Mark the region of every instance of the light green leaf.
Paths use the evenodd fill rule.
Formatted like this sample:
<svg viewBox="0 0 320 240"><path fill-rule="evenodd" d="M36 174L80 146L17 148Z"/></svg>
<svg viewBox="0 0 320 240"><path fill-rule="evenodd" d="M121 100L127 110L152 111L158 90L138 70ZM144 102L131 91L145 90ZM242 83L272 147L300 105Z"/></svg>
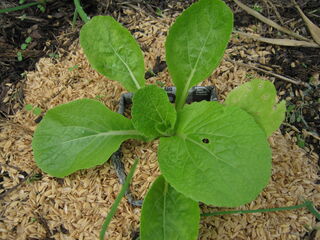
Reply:
<svg viewBox="0 0 320 240"><path fill-rule="evenodd" d="M129 91L134 92L145 85L144 74L144 63L142 51L137 43L128 30L109 16L96 16L83 26L80 33L80 42L85 54L93 68L99 72L112 80L118 81Z"/></svg>
<svg viewBox="0 0 320 240"><path fill-rule="evenodd" d="M249 113L254 117L256 121L265 132L267 136L270 136L274 131L278 129L285 117L286 107L285 101L281 101L278 105L277 103L276 90L274 86L271 82L259 79L255 79L240 86L234 89L228 94L225 104L231 106L237 106Z"/></svg>
<svg viewBox="0 0 320 240"><path fill-rule="evenodd" d="M133 99L132 116L132 121L135 128L141 132L146 136L151 138L155 138L161 136L168 136L172 135L176 119L176 112L173 105L169 101L167 94L164 90L154 85L150 85L137 91L134 95Z"/></svg>
<svg viewBox="0 0 320 240"><path fill-rule="evenodd" d="M182 194L178 192L168 184L162 176L159 176L152 185L144 201L142 209L141 219L140 234L141 240L179 240L177 239L186 240L197 240L200 217L200 212L198 203L186 197Z"/></svg>
<svg viewBox="0 0 320 240"><path fill-rule="evenodd" d="M25 50L28 46L26 43L22 43L24 44L21 44L21 50Z"/></svg>
<svg viewBox="0 0 320 240"><path fill-rule="evenodd" d="M21 52L19 50L17 53L17 57L18 61L22 61L23 60L23 56Z"/></svg>
<svg viewBox="0 0 320 240"><path fill-rule="evenodd" d="M29 44L30 42L31 44L32 38L30 36L25 39L25 43Z"/></svg>
<svg viewBox="0 0 320 240"><path fill-rule="evenodd" d="M170 29L166 42L166 59L169 71L177 88L177 109L181 109L185 102L189 89L197 84L207 78L218 65L224 53L231 35L233 24L233 16L231 11L223 1L217 0L201 0L184 11L182 15L178 17L176 21Z"/></svg>
<svg viewBox="0 0 320 240"><path fill-rule="evenodd" d="M35 159L38 166L44 171L55 177L63 177L81 169L89 168L104 163L119 147L122 142L130 138L139 138L139 133L133 127L130 120L117 113L113 112L98 101L87 99L82 99L58 106L48 111L35 131L32 144Z"/></svg>
<svg viewBox="0 0 320 240"><path fill-rule="evenodd" d="M177 131L177 136L166 138L160 138L159 152L158 154L160 170L168 182L178 191L194 200L218 206L232 207L241 205L249 202L255 199L268 182L271 171L271 152L264 132L255 121L252 116L237 107L225 106L215 102L203 102L205 101L185 106L178 114Z"/></svg>
<svg viewBox="0 0 320 240"><path fill-rule="evenodd" d="M42 111L42 109L38 107L36 107L33 109L33 113L36 115L40 115Z"/></svg>
<svg viewBox="0 0 320 240"><path fill-rule="evenodd" d="M33 105L31 104L26 104L25 106L25 110L30 111L33 109Z"/></svg>

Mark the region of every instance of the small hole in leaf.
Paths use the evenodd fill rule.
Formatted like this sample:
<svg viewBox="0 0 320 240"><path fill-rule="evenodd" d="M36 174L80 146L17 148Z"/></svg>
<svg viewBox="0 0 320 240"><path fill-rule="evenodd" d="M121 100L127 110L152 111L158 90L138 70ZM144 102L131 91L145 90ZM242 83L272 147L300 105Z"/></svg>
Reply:
<svg viewBox="0 0 320 240"><path fill-rule="evenodd" d="M205 138L201 140L203 141L202 142L206 144L210 143L209 142L209 139Z"/></svg>

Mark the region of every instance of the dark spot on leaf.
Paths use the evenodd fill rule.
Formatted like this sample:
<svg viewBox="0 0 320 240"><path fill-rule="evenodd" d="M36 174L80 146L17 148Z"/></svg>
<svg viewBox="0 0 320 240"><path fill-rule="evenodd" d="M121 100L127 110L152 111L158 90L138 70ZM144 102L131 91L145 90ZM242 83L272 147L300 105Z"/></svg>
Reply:
<svg viewBox="0 0 320 240"><path fill-rule="evenodd" d="M209 142L209 139L205 138L201 140L203 141L202 142L206 144L210 143Z"/></svg>

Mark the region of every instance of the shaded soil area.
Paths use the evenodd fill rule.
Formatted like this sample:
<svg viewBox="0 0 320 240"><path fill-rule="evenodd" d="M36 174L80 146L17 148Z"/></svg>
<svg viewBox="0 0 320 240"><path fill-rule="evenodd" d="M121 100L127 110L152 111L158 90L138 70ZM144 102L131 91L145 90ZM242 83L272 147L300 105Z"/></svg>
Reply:
<svg viewBox="0 0 320 240"><path fill-rule="evenodd" d="M73 5L67 1L49 1L42 10L36 6L4 14L1 14L0 21L1 28L0 29L0 102L0 113L2 118L13 113L22 105L23 99L22 85L20 81L24 79L23 72L28 71L35 70L35 65L41 57L48 56L55 58L59 58L56 51L62 46L62 42L56 38L67 30L70 26L74 10ZM14 7L13 1L3 1L0 8ZM70 41L63 44L65 46L70 45L77 36L77 34L69 34ZM31 39L30 43L26 43L28 38ZM20 55L20 60L17 56Z"/></svg>
<svg viewBox="0 0 320 240"><path fill-rule="evenodd" d="M75 9L73 1L54 1L48 0L46 4L42 8L37 6L30 7L22 10L1 14L0 21L0 91L0 117L5 118L9 115L14 114L17 109L23 106L23 89L21 81L25 78L23 72L35 70L35 65L39 59L45 56L57 59L64 56L59 56L57 50L62 48L67 49L78 37L80 28L83 23L79 19L75 22L73 22L74 11ZM118 19L122 15L124 10L130 8L135 10L146 11L154 16L161 15L162 10L170 8L170 3L176 3L177 1L156 0L151 2L145 1L132 1L98 0L92 1L84 0L82 3L84 9L89 16L108 14L113 16ZM5 0L0 3L0 9L3 9L18 6L17 1L9 0ZM181 6L185 6L190 5L193 1L182 1ZM28 38L32 39L30 43L26 43ZM27 0L25 3L32 2ZM177 9L171 9L173 12Z"/></svg>

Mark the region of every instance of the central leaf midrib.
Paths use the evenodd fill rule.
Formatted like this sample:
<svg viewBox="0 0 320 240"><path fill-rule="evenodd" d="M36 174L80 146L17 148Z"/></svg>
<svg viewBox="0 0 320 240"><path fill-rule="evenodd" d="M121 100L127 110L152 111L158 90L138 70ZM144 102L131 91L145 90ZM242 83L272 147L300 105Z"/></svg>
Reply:
<svg viewBox="0 0 320 240"><path fill-rule="evenodd" d="M136 130L120 130L118 131L112 131L97 133L99 134L90 135L78 138L64 142L61 143L65 144L63 143L68 143L74 141L82 140L86 138L95 137L106 136L110 136L127 135L137 135L140 133Z"/></svg>
<svg viewBox="0 0 320 240"><path fill-rule="evenodd" d="M163 223L162 221L163 227L163 239L166 240L167 240L166 235L166 204L168 203L166 203L168 188L168 183L164 180L165 181L164 186L164 193L163 208Z"/></svg>
<svg viewBox="0 0 320 240"><path fill-rule="evenodd" d="M206 39L204 43L201 47L201 49L198 56L196 61L192 68L190 69L191 71L184 88L182 94L181 102L182 101L183 101L187 92L190 88L190 86L191 80L192 80L197 69L198 63L199 65L200 58L202 55L206 45L207 45L208 40L213 30L212 28L211 28L206 37ZM189 41L188 39L187 43ZM190 66L190 63L189 64Z"/></svg>
<svg viewBox="0 0 320 240"><path fill-rule="evenodd" d="M110 42L110 46L112 50L113 50L115 54L120 60L124 65L128 71L129 74L134 83L134 84L138 90L139 89L141 88L141 87L139 83L133 73L128 65L122 58L114 48Z"/></svg>
<svg viewBox="0 0 320 240"><path fill-rule="evenodd" d="M62 142L57 143L59 144L52 145L46 148L47 149L57 146L72 143L70 142L75 142L80 141L86 139L94 138L98 137L109 136L118 136L135 135L142 135L136 130L118 130L120 131L115 131L101 132L97 134L93 134L85 136L84 136L74 139Z"/></svg>

